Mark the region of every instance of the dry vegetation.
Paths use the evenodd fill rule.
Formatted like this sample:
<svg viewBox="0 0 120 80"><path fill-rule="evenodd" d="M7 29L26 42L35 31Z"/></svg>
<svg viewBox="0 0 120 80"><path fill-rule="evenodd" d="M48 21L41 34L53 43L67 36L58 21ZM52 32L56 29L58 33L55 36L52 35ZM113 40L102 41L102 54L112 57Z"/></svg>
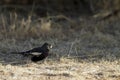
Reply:
<svg viewBox="0 0 120 80"><path fill-rule="evenodd" d="M79 16L81 17L70 17L63 15L59 15L53 16L47 15L47 17L39 17L33 13L26 16L24 16L13 11L9 12L4 11L0 15L0 80L54 80L108 80L120 80L120 26L119 28L120 22L120 15L110 17L108 20L100 20L91 16L87 17ZM21 55L13 54L10 52L19 51L23 51L39 46L45 42L49 42L54 46L50 53L51 53L49 57L46 60L35 63L31 62L30 59L22 56Z"/></svg>
<svg viewBox="0 0 120 80"><path fill-rule="evenodd" d="M102 60L99 62L78 62L73 60L65 59L65 58L59 61L48 61L48 60L44 62L37 64L33 63L25 64L27 65L23 65L17 66L19 65L14 65L14 66L9 64L7 65L0 65L0 76L1 80L8 80L6 79L13 80L54 80L52 79L61 80L119 80L120 78L120 64L118 60L112 62L108 61Z"/></svg>

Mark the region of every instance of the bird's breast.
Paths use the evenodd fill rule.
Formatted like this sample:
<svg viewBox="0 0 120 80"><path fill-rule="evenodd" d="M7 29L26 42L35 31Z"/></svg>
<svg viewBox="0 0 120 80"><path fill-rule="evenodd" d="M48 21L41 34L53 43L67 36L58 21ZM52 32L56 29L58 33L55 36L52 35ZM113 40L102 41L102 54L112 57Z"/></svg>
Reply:
<svg viewBox="0 0 120 80"><path fill-rule="evenodd" d="M48 55L48 53L43 53L43 56L47 57Z"/></svg>

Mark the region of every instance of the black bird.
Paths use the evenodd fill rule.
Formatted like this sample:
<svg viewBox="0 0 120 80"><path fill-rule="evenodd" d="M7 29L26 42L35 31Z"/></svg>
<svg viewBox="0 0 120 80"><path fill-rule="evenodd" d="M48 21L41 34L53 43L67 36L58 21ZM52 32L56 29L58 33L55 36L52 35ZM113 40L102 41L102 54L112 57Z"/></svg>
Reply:
<svg viewBox="0 0 120 80"><path fill-rule="evenodd" d="M45 43L40 47L34 48L30 50L23 52L19 52L16 54L21 54L25 56L27 56L31 55L32 57L31 56L31 61L36 62L37 62L46 58L49 54L49 52L52 47L52 45L47 43Z"/></svg>

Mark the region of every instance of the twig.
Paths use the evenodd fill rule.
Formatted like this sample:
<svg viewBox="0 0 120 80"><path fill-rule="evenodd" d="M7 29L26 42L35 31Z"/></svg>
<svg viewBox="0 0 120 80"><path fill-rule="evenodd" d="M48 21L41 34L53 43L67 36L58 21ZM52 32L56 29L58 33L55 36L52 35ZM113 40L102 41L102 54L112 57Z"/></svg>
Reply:
<svg viewBox="0 0 120 80"><path fill-rule="evenodd" d="M69 57L74 43L73 41L68 52L68 55L67 56Z"/></svg>

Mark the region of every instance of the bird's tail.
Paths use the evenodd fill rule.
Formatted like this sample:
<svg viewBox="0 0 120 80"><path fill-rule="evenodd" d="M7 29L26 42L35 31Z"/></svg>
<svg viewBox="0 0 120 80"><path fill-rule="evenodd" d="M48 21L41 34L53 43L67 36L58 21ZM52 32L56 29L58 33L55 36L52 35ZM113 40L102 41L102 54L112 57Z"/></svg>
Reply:
<svg viewBox="0 0 120 80"><path fill-rule="evenodd" d="M11 54L20 54L24 56L28 56L28 53L24 52L11 52Z"/></svg>

